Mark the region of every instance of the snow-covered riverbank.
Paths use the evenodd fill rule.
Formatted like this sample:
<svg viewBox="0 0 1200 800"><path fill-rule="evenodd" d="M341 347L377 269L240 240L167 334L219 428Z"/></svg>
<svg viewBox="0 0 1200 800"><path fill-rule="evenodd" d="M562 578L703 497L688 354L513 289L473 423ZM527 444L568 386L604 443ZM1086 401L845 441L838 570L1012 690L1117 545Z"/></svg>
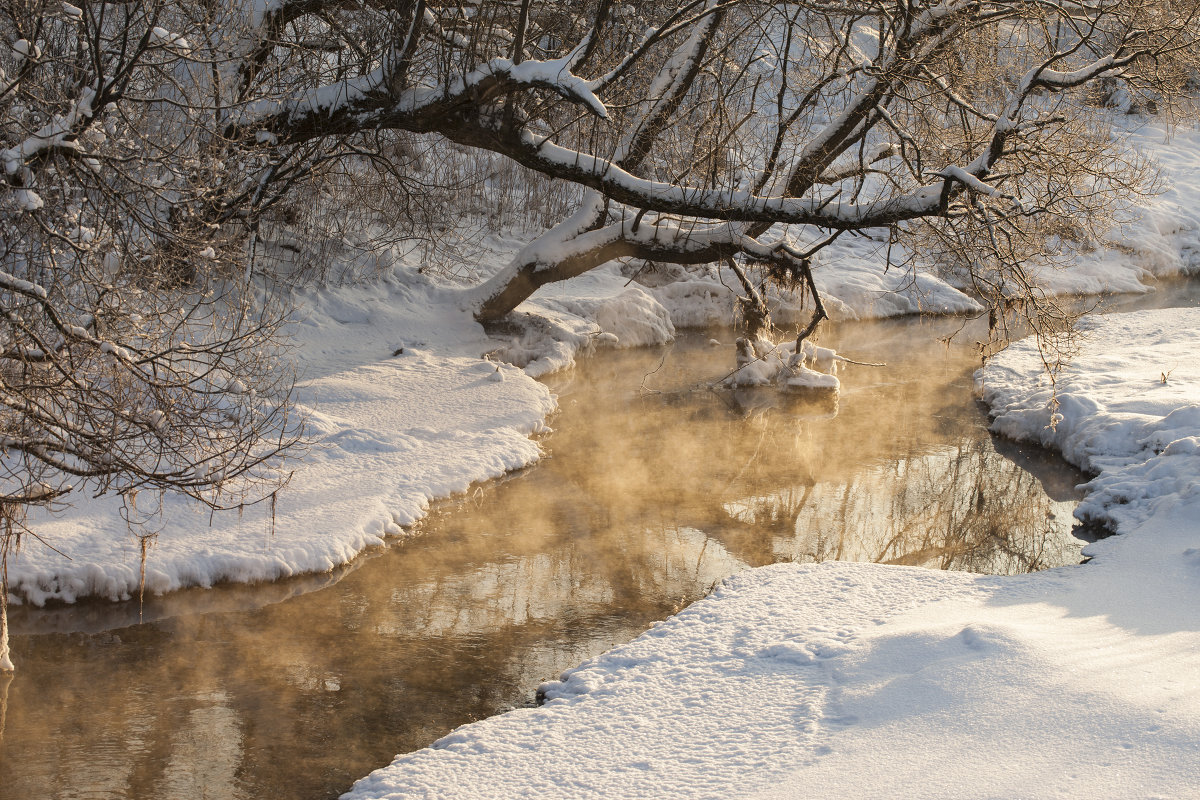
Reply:
<svg viewBox="0 0 1200 800"><path fill-rule="evenodd" d="M696 276L653 288L635 286L613 265L568 282L547 286L521 308L539 319L511 341L491 338L458 306L458 294L418 273L419 264L401 262L373 285L323 290L304 296L294 349L302 380L300 395L317 442L310 452L285 467L295 473L275 508L273 527L269 504L214 516L169 498L150 531L159 530L146 565L147 588L152 594L225 581L254 582L325 570L346 563L425 514L429 502L536 461L540 450L529 437L555 408L552 396L530 377L570 366L578 355L597 345L635 346L669 341L676 326L726 324L732 316L731 276ZM1200 170L1190 157L1200 142L1200 131L1179 131L1169 142L1160 128L1141 128L1126 134L1154 151L1171 178L1167 192L1112 234L1124 245L1083 254L1071 269L1046 278L1055 291L1146 291L1144 277L1188 273L1200 248ZM140 546L123 521L116 500L76 498L75 506L56 516L31 514L30 525L42 540L29 540L8 566L13 602L71 601L88 595L120 600L138 592ZM822 253L816 272L833 319L884 317L922 312L963 313L979 308L971 299L928 272L912 275L887 263L903 257L881 235L846 238ZM497 270L522 242L497 239L482 274ZM799 311L784 304L775 309L776 322L789 325ZM524 370L483 359L488 352L515 362Z"/></svg>
<svg viewBox="0 0 1200 800"><path fill-rule="evenodd" d="M548 286L520 309L531 317L521 333L505 338L489 337L461 306L461 293L419 274L416 264L401 264L371 285L332 288L302 296L302 320L295 327L294 351L302 381L297 395L315 445L284 468L295 473L273 511L268 503L215 516L168 496L162 514L147 527L156 535L147 560L146 587L151 594L216 583L269 581L339 567L423 516L431 502L537 461L541 451L530 435L541 430L555 407L554 397L535 377L572 366L576 358L598 347L661 344L672 340L676 324L728 324L734 298L718 276L693 278L656 289L638 287L613 264L568 283ZM140 577L140 544L123 521L117 499L75 498L74 506L55 516L32 512L29 526L37 533L8 564L12 601L35 604L93 596L121 600L137 595ZM978 308L969 298L930 274L910 282L901 271L886 272L881 244L869 252L860 241L861 258L830 270L830 302L842 318L889 316L933 308L954 314ZM518 243L496 239L489 270L495 270L513 253Z"/></svg>
<svg viewBox="0 0 1200 800"><path fill-rule="evenodd" d="M780 565L742 573L677 616L544 687L548 703L463 727L428 749L404 756L355 785L352 798L640 797L1184 797L1200 788L1200 405L1200 368L1193 352L1200 309L1177 309L1097 318L1089 324L1085 349L1058 382L1059 420L1050 430L1049 391L1036 349L1020 343L996 358L978 375L984 398L995 411L997 431L1057 447L1079 465L1099 470L1084 506L1112 521L1121 535L1090 545L1091 563L1013 579L860 564Z"/></svg>
<svg viewBox="0 0 1200 800"><path fill-rule="evenodd" d="M555 404L548 390L513 366L488 363L478 357L490 343L469 315L437 302L437 289L388 280L366 289L341 289L311 297L307 320L299 326L296 354L304 381L298 394L316 444L284 469L295 470L291 485L280 494L272 530L269 503L214 516L170 497L151 529L160 529L147 560L146 587L154 593L224 581L253 582L324 571L343 564L425 514L430 500L466 490L471 484L526 465L538 458L538 446L528 435L541 429ZM138 593L140 547L121 519L115 498L82 501L56 517L34 516L29 526L57 552L31 540L9 565L10 587L17 600L40 604L51 598L71 601L89 594L117 600Z"/></svg>

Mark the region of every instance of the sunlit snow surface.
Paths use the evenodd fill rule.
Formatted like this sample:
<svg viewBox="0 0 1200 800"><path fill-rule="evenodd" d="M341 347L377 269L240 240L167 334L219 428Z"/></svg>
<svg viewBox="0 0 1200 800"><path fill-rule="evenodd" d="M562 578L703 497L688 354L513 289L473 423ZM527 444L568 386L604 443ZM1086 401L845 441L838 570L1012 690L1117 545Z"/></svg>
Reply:
<svg viewBox="0 0 1200 800"><path fill-rule="evenodd" d="M1192 797L1200 786L1200 461L1195 438L1200 429L1200 360L1180 357L1193 347L1200 311L1188 308L1092 319L1084 351L1057 383L1062 418L1052 432L1040 359L1031 345L1016 344L979 373L981 387L1005 434L1047 442L1100 471L1088 502L1093 514L1109 513L1122 534L1091 545L1092 562L1014 579L865 564L778 565L742 573L675 617L543 687L548 703L469 725L359 781L349 798L525 798L1098 797Z"/></svg>
<svg viewBox="0 0 1200 800"><path fill-rule="evenodd" d="M555 403L548 390L513 366L489 363L479 357L490 342L475 322L431 287L386 280L368 288L341 288L308 297L308 317L298 325L298 368L305 379L297 392L316 442L306 454L286 465L295 475L279 497L272 530L269 504L213 515L169 498L147 561L146 588L154 593L222 581L258 581L332 569L423 516L430 500L466 490L472 482L492 478L537 460L540 450L528 435L542 428ZM121 520L115 500L84 501L55 518L33 517L29 525L64 556L29 539L9 567L10 586L17 599L35 603L93 595L115 599L137 594L139 579L139 545Z"/></svg>

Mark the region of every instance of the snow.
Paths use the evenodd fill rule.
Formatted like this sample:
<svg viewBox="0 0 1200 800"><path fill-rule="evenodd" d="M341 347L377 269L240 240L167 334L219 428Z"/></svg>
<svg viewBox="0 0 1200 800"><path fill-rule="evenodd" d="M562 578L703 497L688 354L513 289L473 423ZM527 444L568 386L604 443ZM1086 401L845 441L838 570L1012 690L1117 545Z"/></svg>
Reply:
<svg viewBox="0 0 1200 800"><path fill-rule="evenodd" d="M14 203L21 211L32 212L41 209L44 205L44 201L34 190L25 188L19 188L14 191L13 198Z"/></svg>
<svg viewBox="0 0 1200 800"><path fill-rule="evenodd" d="M805 340L797 353L795 340L777 344L761 338L752 342L745 339L738 339L737 369L723 379L722 383L732 388L775 385L785 390L801 392L815 390L836 393L841 383L835 374L843 359L830 349L816 346L809 340Z"/></svg>
<svg viewBox="0 0 1200 800"><path fill-rule="evenodd" d="M346 797L355 800L404 797L745 798L871 797L1181 797L1200 783L1200 603L1200 438L1200 374L1187 354L1200 311L1174 309L1092 319L1083 353L1058 378L1060 424L1049 430L1048 391L1034 345L1020 342L992 361L977 377L1000 431L1063 448L1078 463L1100 471L1085 502L1122 534L1089 546L1090 564L1005 578L858 563L784 564L742 572L675 617L542 687L546 704L473 723L359 781ZM1160 372L1176 363L1165 384Z"/></svg>
<svg viewBox="0 0 1200 800"><path fill-rule="evenodd" d="M19 293L32 296L41 299L46 299L48 295L44 287L16 277L4 271L0 271L0 288Z"/></svg>
<svg viewBox="0 0 1200 800"><path fill-rule="evenodd" d="M39 47L33 44L26 39L22 38L14 42L11 46L14 53L21 58L25 59L36 60L41 57L41 51Z"/></svg>
<svg viewBox="0 0 1200 800"><path fill-rule="evenodd" d="M82 87L80 95L66 115L56 116L33 135L11 148L0 150L0 162L7 174L13 175L19 172L32 157L44 151L57 148L69 151L77 151L80 145L70 137L81 127L85 126L94 116L97 110L92 107L96 92L91 87ZM32 211L42 206L42 200L31 189L19 189L17 203L24 210ZM20 195L26 192L24 200Z"/></svg>
<svg viewBox="0 0 1200 800"><path fill-rule="evenodd" d="M782 383L785 388L796 391L815 390L824 390L835 391L840 388L840 381L835 375L810 368L801 363L794 363L790 365L790 374L782 375Z"/></svg>
<svg viewBox="0 0 1200 800"><path fill-rule="evenodd" d="M623 347L629 347L664 344L674 339L675 329L671 314L649 291L629 281L613 268L595 270L569 283L552 284L542 288L527 304L530 309L542 313L564 312L595 323L601 333L611 334L610 343Z"/></svg>
<svg viewBox="0 0 1200 800"><path fill-rule="evenodd" d="M1188 500L1200 492L1200 462L1197 458L1196 438L1200 433L1200 372L1196 367L1195 340L1189 334L1200 322L1199 309L1173 309L1087 319L1083 331L1088 340L1083 353L1074 359L1069 372L1052 386L1047 376L1035 368L1036 355L1029 346L1012 347L997 357L982 378L983 395L995 414L994 429L1012 438L1033 440L1060 451L1068 461L1098 475L1089 485L1089 494L1078 513L1089 518L1128 524L1140 523L1162 493ZM1031 387L1021 394L1014 391L1016 385ZM1049 425L1053 414L1058 424Z"/></svg>
<svg viewBox="0 0 1200 800"><path fill-rule="evenodd" d="M493 345L466 312L453 308L453 293L400 275L377 286L326 290L308 298L309 315L296 329L305 375L299 397L318 442L304 457L285 465L296 473L279 497L273 531L268 504L213 516L170 498L147 564L147 589L156 593L222 581L252 582L327 570L343 564L423 516L431 500L467 490L471 484L529 464L539 458L539 447L528 435L541 430L555 403L548 390L513 366L485 362L479 355ZM84 499L58 516L33 515L29 526L71 561L31 540L8 565L12 600L41 604L51 599L72 601L85 596L127 598L138 593L139 546L118 515L118 501Z"/></svg>
<svg viewBox="0 0 1200 800"><path fill-rule="evenodd" d="M945 177L959 182L972 191L986 196L997 197L1004 196L997 189L981 180L976 176L957 166L949 166L940 173Z"/></svg>
<svg viewBox="0 0 1200 800"><path fill-rule="evenodd" d="M954 314L977 313L982 309L977 302L932 273L924 270L913 272L898 266L909 255L904 249L889 245L886 231L868 231L862 236L840 239L828 249L819 254L814 273L818 288L824 294L827 307L833 320L887 317L911 314Z"/></svg>
<svg viewBox="0 0 1200 800"><path fill-rule="evenodd" d="M1194 156L1200 146L1200 128L1194 125L1168 126L1131 116L1117 119L1117 134L1138 152L1153 161L1161 169L1162 191L1155 196L1138 202L1128 217L1115 223L1095 250L1075 254L1066 269L1035 268L1036 279L1051 294L1153 291L1154 279L1200 273L1200 165Z"/></svg>
<svg viewBox="0 0 1200 800"><path fill-rule="evenodd" d="M493 60L490 65L493 72L507 73L511 79L519 83L552 87L565 96L579 101L586 105L600 118L607 119L609 115L607 109L592 89L590 84L570 71L574 53L553 61L540 61L532 60L516 65L505 59Z"/></svg>
<svg viewBox="0 0 1200 800"><path fill-rule="evenodd" d="M609 113L588 82L570 72L570 56L551 61L528 60L516 65L510 59L496 58L443 86L424 86L407 89L395 100L394 108L398 113L417 114L454 96L465 95L494 80L551 89L569 99L587 106L598 117L607 118ZM305 90L286 100L261 100L248 104L238 118L242 125L252 126L271 116L285 112L294 117L305 115L330 114L350 108L362 102L386 86L390 72L388 65L380 65L366 74ZM190 47L183 37L156 28L152 38L167 45L176 45L185 50ZM263 18L256 13L255 19Z"/></svg>
<svg viewBox="0 0 1200 800"><path fill-rule="evenodd" d="M190 50L191 46L187 39L183 36L169 31L159 26L156 26L151 29L148 39L149 43L153 46L161 46L174 48L185 54Z"/></svg>

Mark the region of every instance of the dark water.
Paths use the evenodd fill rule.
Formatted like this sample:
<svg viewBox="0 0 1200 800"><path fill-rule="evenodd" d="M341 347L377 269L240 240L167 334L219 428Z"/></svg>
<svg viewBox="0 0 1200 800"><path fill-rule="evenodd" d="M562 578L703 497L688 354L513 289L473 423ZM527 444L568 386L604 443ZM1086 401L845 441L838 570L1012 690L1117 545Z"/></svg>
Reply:
<svg viewBox="0 0 1200 800"><path fill-rule="evenodd" d="M0 798L317 798L334 796L397 753L423 747L460 724L531 702L538 683L641 632L739 569L784 560L850 559L1007 573L1078 562L1081 542L1070 534L1076 483L1084 478L1044 453L993 440L971 390L978 359L968 330L947 347L936 340L961 326L961 321L844 324L821 341L859 359L889 366L848 368L838 404L786 401L771 392L714 392L704 386L731 368L731 345L709 346L707 337L690 337L667 349L602 353L578 370L550 380L562 403L541 465L443 505L414 533L334 574L256 587L235 586L183 592L149 601L139 625L137 605L88 603L45 610L13 609L15 675L0 694Z"/></svg>

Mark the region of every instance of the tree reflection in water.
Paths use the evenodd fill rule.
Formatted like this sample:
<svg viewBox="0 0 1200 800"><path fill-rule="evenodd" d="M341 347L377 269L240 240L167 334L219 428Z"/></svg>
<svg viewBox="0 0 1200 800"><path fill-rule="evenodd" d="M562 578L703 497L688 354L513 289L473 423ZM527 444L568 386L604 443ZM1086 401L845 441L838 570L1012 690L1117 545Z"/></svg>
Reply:
<svg viewBox="0 0 1200 800"><path fill-rule="evenodd" d="M1072 503L1051 501L1035 477L995 452L986 440L963 441L940 452L919 454L884 465L870 466L844 483L812 482L726 503L726 510L733 519L751 529L770 530L770 552L772 559L805 562L853 560L1002 574L1034 571L1077 561L1081 542L1066 535Z"/></svg>
<svg viewBox="0 0 1200 800"><path fill-rule="evenodd" d="M1047 454L1028 453L1021 466L997 451L982 410L971 399L974 358L969 349L912 344L917 335L930 337L951 323L923 323L932 330L913 335L914 323L856 326L845 332L843 350L892 363L887 369L857 367L845 376L841 398L784 396L771 389L712 392L703 387L693 361L705 353L686 343L646 381L654 390L604 400L590 391L595 386L637 383L634 353L607 358L560 382L589 424L565 426L549 441L556 475L571 486L570 501L627 524L699 531L737 560L753 565L790 561L857 560L1010 575L1078 562L1083 542L1072 535L1075 486L1086 477ZM1040 478L1025 469L1040 466Z"/></svg>

